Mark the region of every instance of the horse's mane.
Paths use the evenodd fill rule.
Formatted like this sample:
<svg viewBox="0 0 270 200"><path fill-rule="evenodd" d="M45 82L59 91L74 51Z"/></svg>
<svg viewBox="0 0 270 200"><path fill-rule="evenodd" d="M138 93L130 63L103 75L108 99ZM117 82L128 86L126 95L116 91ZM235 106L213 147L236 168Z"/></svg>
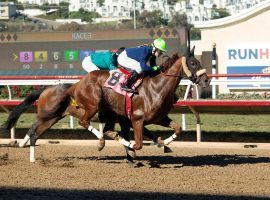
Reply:
<svg viewBox="0 0 270 200"><path fill-rule="evenodd" d="M166 59L161 66L162 66L162 72L163 70L165 71L173 65L179 57L177 53L175 54L171 57L167 56L169 55L165 55L161 58L164 59L164 58ZM160 71L154 71L156 72L150 71L148 72L146 72L144 76L154 77L159 74L160 74Z"/></svg>
<svg viewBox="0 0 270 200"><path fill-rule="evenodd" d="M171 57L167 56L165 56L162 58L166 57L168 58L163 63L162 65L164 70L166 70L172 66L176 61L179 57L179 56L177 53L175 54Z"/></svg>

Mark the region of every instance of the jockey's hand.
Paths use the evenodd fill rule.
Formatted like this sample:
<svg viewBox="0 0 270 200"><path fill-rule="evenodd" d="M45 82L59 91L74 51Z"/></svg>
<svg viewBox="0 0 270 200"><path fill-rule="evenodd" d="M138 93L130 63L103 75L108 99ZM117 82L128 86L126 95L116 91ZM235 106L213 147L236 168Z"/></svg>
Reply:
<svg viewBox="0 0 270 200"><path fill-rule="evenodd" d="M159 66L155 66L151 68L154 70L152 71L156 71L160 70L161 67Z"/></svg>

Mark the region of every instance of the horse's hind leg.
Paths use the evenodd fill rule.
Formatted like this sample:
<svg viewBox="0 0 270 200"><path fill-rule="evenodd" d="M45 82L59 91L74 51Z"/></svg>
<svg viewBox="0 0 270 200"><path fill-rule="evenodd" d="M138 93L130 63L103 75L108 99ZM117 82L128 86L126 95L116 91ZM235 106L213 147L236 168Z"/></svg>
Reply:
<svg viewBox="0 0 270 200"><path fill-rule="evenodd" d="M105 143L104 132L110 131L114 131L115 123L117 116L114 112L109 109L105 108L103 109L101 109L98 114L99 122L99 130L102 136L103 136L99 141L97 145L98 150L100 151L105 147Z"/></svg>
<svg viewBox="0 0 270 200"><path fill-rule="evenodd" d="M23 148L21 147L25 147L27 143L30 139L31 135L35 132L37 125L37 123L34 123L30 129L28 131L24 138L18 145L18 147Z"/></svg>
<svg viewBox="0 0 270 200"><path fill-rule="evenodd" d="M66 110L63 115L70 115L75 117L79 119L83 119L83 118L85 114L85 110L80 108L80 109L77 108L73 106L69 106ZM99 133L98 130L94 131L94 134L97 133L98 131L98 134L96 135L100 136L99 143L97 145L98 150L100 151L104 148L105 144L105 140L103 134L104 131L106 127L104 129L104 123L100 123L99 130L100 130ZM86 126L82 126L88 129L90 125L90 123L88 126L86 122ZM102 122L105 122L105 120L102 120ZM82 125L80 122L78 123ZM104 119L103 117L102 119Z"/></svg>
<svg viewBox="0 0 270 200"><path fill-rule="evenodd" d="M90 123L91 118L96 114L98 110L98 106L89 105L83 116L79 121L79 124L90 131L91 132L100 140L104 140L103 136L104 137L103 133L102 133L92 126Z"/></svg>
<svg viewBox="0 0 270 200"><path fill-rule="evenodd" d="M61 119L63 118L61 117L56 117L46 121L48 120L44 121L39 120L34 124L33 125L28 132L30 139L30 162L35 162L35 145L38 138L47 130L57 122Z"/></svg>
<svg viewBox="0 0 270 200"><path fill-rule="evenodd" d="M99 123L99 131L102 137L100 138L98 144L97 145L98 151L101 151L105 146L104 130L104 128L105 124L103 123Z"/></svg>
<svg viewBox="0 0 270 200"><path fill-rule="evenodd" d="M169 127L174 129L175 131L175 133L166 139L164 141L160 139L158 142L160 144L168 145L177 138L181 135L181 125L177 123L171 119L167 116L165 117L159 122L157 124L165 127Z"/></svg>

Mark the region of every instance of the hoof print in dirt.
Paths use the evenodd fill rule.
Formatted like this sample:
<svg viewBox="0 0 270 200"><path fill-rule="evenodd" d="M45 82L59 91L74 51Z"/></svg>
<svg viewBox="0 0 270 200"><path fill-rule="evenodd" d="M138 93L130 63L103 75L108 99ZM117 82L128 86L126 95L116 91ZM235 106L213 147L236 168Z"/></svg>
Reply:
<svg viewBox="0 0 270 200"><path fill-rule="evenodd" d="M9 157L8 153L3 154L5 155L0 155L0 161L7 161Z"/></svg>

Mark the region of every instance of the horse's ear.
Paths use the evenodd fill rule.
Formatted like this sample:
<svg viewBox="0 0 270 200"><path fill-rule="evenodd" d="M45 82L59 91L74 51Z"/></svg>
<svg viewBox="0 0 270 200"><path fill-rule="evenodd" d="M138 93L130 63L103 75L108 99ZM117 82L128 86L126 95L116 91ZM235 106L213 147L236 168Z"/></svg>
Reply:
<svg viewBox="0 0 270 200"><path fill-rule="evenodd" d="M195 44L190 52L190 55L194 56L195 46Z"/></svg>
<svg viewBox="0 0 270 200"><path fill-rule="evenodd" d="M187 58L190 57L194 56L195 47L194 45L192 49L190 52L190 48L187 48L186 52L186 56Z"/></svg>
<svg viewBox="0 0 270 200"><path fill-rule="evenodd" d="M190 57L191 53L190 48L190 27L187 27L186 31L187 35L187 46L186 53L186 57Z"/></svg>

